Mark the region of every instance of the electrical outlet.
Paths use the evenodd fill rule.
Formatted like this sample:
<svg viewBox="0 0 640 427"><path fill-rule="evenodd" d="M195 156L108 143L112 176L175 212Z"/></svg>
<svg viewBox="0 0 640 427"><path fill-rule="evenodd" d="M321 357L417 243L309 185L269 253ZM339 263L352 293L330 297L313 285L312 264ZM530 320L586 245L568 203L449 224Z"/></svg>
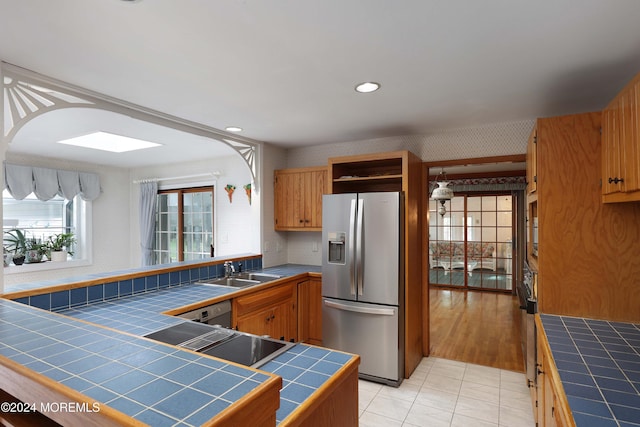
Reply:
<svg viewBox="0 0 640 427"><path fill-rule="evenodd" d="M312 252L317 252L318 250L318 245L317 241L313 241L312 244Z"/></svg>
<svg viewBox="0 0 640 427"><path fill-rule="evenodd" d="M269 241L265 241L264 244L264 250L265 254L266 252L270 252L271 248L271 245Z"/></svg>

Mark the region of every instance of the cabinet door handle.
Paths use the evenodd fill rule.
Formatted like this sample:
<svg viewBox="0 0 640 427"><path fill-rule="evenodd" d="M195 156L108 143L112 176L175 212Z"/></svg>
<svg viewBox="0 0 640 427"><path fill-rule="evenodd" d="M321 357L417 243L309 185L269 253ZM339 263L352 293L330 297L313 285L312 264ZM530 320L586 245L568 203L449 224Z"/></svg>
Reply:
<svg viewBox="0 0 640 427"><path fill-rule="evenodd" d="M608 180L608 182L609 184L614 183L614 184L623 183L624 181L624 179L623 178L619 178L617 177L613 178L609 177Z"/></svg>

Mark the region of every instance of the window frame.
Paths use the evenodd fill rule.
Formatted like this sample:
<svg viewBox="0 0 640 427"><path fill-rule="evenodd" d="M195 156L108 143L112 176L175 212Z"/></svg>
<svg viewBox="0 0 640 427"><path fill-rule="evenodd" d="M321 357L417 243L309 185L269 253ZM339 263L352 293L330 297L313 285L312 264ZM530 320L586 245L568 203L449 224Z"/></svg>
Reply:
<svg viewBox="0 0 640 427"><path fill-rule="evenodd" d="M158 189L156 197L162 194L176 194L178 210L177 215L177 238L178 258L176 262L184 261L184 194L193 193L211 192L211 223L212 245L215 240L216 231L215 228L215 184L210 185L204 185L185 187L174 188ZM154 256L154 260L158 261L157 239L154 238L154 245L153 250ZM157 235L157 222L156 220L155 232ZM154 265L159 265L164 264L161 262ZM158 213L155 214L157 219Z"/></svg>
<svg viewBox="0 0 640 427"><path fill-rule="evenodd" d="M76 216L81 219L80 223L75 225L75 232L77 244L80 248L75 251L80 254L81 258L70 259L65 262L53 262L49 261L40 263L25 263L19 266L11 265L4 267L3 271L4 275L11 275L29 273L34 273L42 271L55 270L89 266L93 264L92 252L93 246L92 232L93 228L92 224L93 216L92 211L93 201L83 200L80 195L76 195L79 201ZM3 217L5 211L3 205ZM3 226L3 233L5 231Z"/></svg>

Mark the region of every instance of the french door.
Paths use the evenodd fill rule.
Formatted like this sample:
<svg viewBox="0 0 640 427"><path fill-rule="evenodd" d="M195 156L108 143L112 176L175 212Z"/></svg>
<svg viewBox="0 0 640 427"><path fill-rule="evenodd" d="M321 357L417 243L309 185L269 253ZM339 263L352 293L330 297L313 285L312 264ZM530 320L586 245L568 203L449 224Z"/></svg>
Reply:
<svg viewBox="0 0 640 427"><path fill-rule="evenodd" d="M514 199L511 194L469 195L458 194L452 200L445 203L446 212L443 216L438 213L438 202L430 200L429 205L429 237L428 241L429 261L429 283L437 286L513 292L513 243L515 225L514 210Z"/></svg>
<svg viewBox="0 0 640 427"><path fill-rule="evenodd" d="M201 259L211 256L213 240L213 187L208 187L193 188L159 191L157 196L156 231L154 250L157 265L177 261Z"/></svg>

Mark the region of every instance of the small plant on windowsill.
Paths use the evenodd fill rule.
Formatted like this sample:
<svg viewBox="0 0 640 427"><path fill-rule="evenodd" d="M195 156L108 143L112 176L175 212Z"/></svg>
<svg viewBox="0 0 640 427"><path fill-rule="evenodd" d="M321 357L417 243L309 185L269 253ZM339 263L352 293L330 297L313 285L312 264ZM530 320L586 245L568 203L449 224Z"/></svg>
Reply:
<svg viewBox="0 0 640 427"><path fill-rule="evenodd" d="M48 254L49 250L48 242L43 243L40 239L32 238L28 238L26 241L25 263L37 263L41 262L44 255Z"/></svg>
<svg viewBox="0 0 640 427"><path fill-rule="evenodd" d="M13 254L12 259L16 266L24 264L25 258L25 254L27 250L27 242L26 233L22 230L16 228L6 231L5 230L4 242L6 250Z"/></svg>
<svg viewBox="0 0 640 427"><path fill-rule="evenodd" d="M73 255L71 247L76 241L73 233L61 233L49 237L49 241L47 242L49 251L48 256L51 261L67 261L67 254Z"/></svg>

